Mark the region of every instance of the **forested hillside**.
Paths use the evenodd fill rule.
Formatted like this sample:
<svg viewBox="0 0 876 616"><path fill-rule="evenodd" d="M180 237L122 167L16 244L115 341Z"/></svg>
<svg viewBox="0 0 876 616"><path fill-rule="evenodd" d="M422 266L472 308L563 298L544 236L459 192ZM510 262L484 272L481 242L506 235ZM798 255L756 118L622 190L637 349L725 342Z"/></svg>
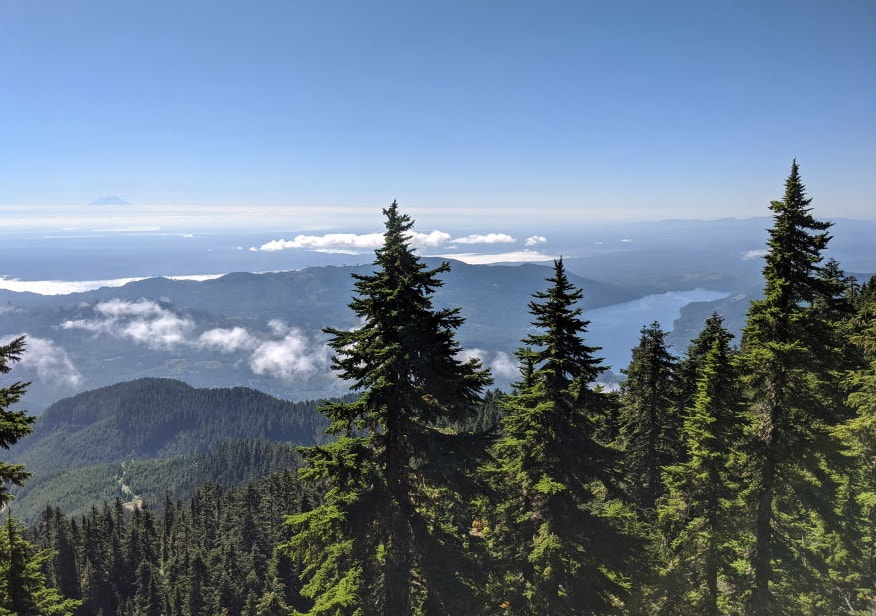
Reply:
<svg viewBox="0 0 876 616"><path fill-rule="evenodd" d="M10 520L0 538L0 551L16 557L0 563L0 610L35 601L36 589L51 592L39 614L187 616L293 614L345 616L382 615L683 615L868 614L876 607L876 279L858 281L822 255L830 241L830 223L815 218L795 160L780 200L772 201L761 297L749 304L741 337L733 336L721 314L711 313L681 356L669 352L668 333L656 322L643 326L619 391L607 391L597 383L606 367L590 343L583 295L559 258L526 306L531 326L519 336L519 377L509 392L490 392L490 371L462 353L455 333L464 321L457 310L433 302L449 266L423 263L408 241L413 222L393 204L385 210L386 232L372 269L354 276L355 295L349 305L359 327L327 329L333 369L358 395L321 405L328 438L300 448L301 466L227 491L208 483L187 500L165 499L157 514L115 501L72 518L49 505L30 532ZM179 452L185 442L164 434L143 417L136 420L146 436L131 442L144 450ZM29 419L1 407L14 428L2 435L4 448L29 432ZM69 416L95 427L107 419L98 409L70 406ZM24 480L20 469L0 467L16 484ZM16 361L21 347L0 354ZM63 426L53 410L48 425Z"/></svg>
<svg viewBox="0 0 876 616"><path fill-rule="evenodd" d="M169 457L207 452L228 439L250 439L309 444L322 440L327 422L316 410L317 401L296 402L284 401L249 388L199 389L170 379L140 379L87 392L59 401L46 410L34 427L34 434L20 444L11 452L34 472L47 473L96 464L151 457Z"/></svg>
<svg viewBox="0 0 876 616"><path fill-rule="evenodd" d="M226 488L296 464L293 447L324 441L327 422L317 411L317 401L286 402L249 388L197 389L170 379L140 379L80 394L53 404L34 424L34 433L3 454L2 458L26 464L33 477L17 490L13 511L20 519L31 520L47 504L62 508L70 514L84 513L92 504L117 498L146 502L155 508L167 493L176 498L187 498L198 486L210 481Z"/></svg>

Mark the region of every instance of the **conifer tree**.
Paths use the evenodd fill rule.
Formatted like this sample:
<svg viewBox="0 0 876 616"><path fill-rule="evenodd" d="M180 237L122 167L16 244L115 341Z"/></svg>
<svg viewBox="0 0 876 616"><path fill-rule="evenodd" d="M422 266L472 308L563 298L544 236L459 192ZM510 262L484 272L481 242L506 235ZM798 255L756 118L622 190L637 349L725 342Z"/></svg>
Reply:
<svg viewBox="0 0 876 616"><path fill-rule="evenodd" d="M35 552L32 545L24 538L23 529L11 516L7 516L6 522L0 530L0 616L71 616L81 602L64 598L57 589L48 585L42 570L44 564L52 555L47 551Z"/></svg>
<svg viewBox="0 0 876 616"><path fill-rule="evenodd" d="M727 334L722 315L713 312L706 320L702 331L690 342L685 355L678 363L675 371L677 394L677 407L683 414L685 409L691 408L695 401L705 360L713 345L715 339Z"/></svg>
<svg viewBox="0 0 876 616"><path fill-rule="evenodd" d="M637 540L625 531L624 506L615 499L620 493L619 452L594 438L596 418L606 413L613 401L593 383L604 368L595 354L598 349L586 345L583 338L588 326L577 304L583 293L569 282L562 260L556 260L548 291L535 293L529 308L537 332L525 337L519 356L523 359L522 378L505 402L504 435L494 448L496 466L491 471L498 488L499 501L488 516L488 538L503 574L495 594L493 608L505 608L509 614L604 614L626 597L627 567L635 556Z"/></svg>
<svg viewBox="0 0 876 616"><path fill-rule="evenodd" d="M628 368L622 371L627 376L621 388L622 407L620 416L621 440L625 449L626 472L633 501L644 511L653 512L657 498L665 492L661 472L662 466L678 461L681 455L680 446L681 418L676 406L675 372L676 364L674 357L668 351L665 340L666 334L657 321L642 328L639 344L632 350L632 358Z"/></svg>
<svg viewBox="0 0 876 616"><path fill-rule="evenodd" d="M33 417L21 410L10 410L23 396L29 383L21 382L16 382L7 386L0 387L0 448L7 449L32 431ZM0 459L0 512L12 498L6 484L20 485L29 475L24 469L23 465L6 463ZM23 337L18 337L7 344L0 346L0 374L6 374L10 372L12 365L20 360L25 348L25 341Z"/></svg>
<svg viewBox="0 0 876 616"><path fill-rule="evenodd" d="M835 603L861 613L872 612L876 607L876 292L876 275L862 289L857 298L857 316L855 320L855 332L850 339L863 354L864 364L848 373L847 384L849 389L848 402L855 411L855 415L837 427L836 433L855 463L845 477L838 501L843 531L838 533L833 547L831 562Z"/></svg>
<svg viewBox="0 0 876 616"><path fill-rule="evenodd" d="M838 449L829 431L839 420L831 392L837 385L825 371L830 343L824 339L829 333L813 304L818 298L832 296L830 285L820 274L821 253L828 244L830 223L818 221L810 214L810 204L795 160L785 184L784 199L771 202L774 223L769 231L768 251L763 272L765 280L764 298L752 303L743 335L742 356L752 416L752 445L749 455L749 497L754 517L754 545L750 557L754 576L750 610L755 616L798 611L808 599L801 589L816 589L824 578L813 565L814 553L802 538L812 533L813 519L823 524L831 518L835 486L831 474L825 470Z"/></svg>
<svg viewBox="0 0 876 616"><path fill-rule="evenodd" d="M664 573L663 600L660 613L712 616L728 612L732 585L727 579L733 577L732 563L738 556L730 546L734 539L740 510L737 447L740 440L743 415L743 398L730 344L732 335L724 329L720 316L712 315L698 338L692 342L687 361L697 363L697 387L690 406L686 409L683 428L684 461L664 467L663 478L669 492L658 501L658 522L665 542L668 559ZM719 593L719 581L724 589L724 593ZM707 345L709 349L702 355L702 348Z"/></svg>
<svg viewBox="0 0 876 616"><path fill-rule="evenodd" d="M454 429L472 418L482 390L491 380L477 361L462 362L453 332L464 322L456 309L435 309L431 301L434 290L442 284L438 276L448 270L448 263L429 270L410 246L411 219L394 202L385 212L384 246L377 250L374 273L354 276L357 293L350 306L363 325L354 331L327 329L335 355L332 367L362 395L355 402L328 404L321 411L331 419L329 433L339 438L330 444L302 450L308 464L302 475L328 484L324 504L309 512L289 517L294 533L287 545L293 557L304 565L304 593L315 601L309 614L372 614L461 613L472 608L471 588L464 583L465 569L460 547L472 520L463 516L461 494L468 479L465 466L473 459L471 446L483 446L476 437Z"/></svg>

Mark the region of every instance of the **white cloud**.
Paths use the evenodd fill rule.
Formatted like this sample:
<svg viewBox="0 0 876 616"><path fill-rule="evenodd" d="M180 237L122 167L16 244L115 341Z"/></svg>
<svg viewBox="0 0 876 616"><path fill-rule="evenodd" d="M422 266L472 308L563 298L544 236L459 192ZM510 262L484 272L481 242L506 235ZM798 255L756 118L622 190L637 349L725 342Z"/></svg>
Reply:
<svg viewBox="0 0 876 616"><path fill-rule="evenodd" d="M492 373L496 376L507 378L514 378L520 376L519 368L514 358L507 353L499 351L494 354L491 360L488 359L489 353L483 349L475 348L461 350L456 356L460 361L466 362L472 359L477 359L483 364L489 367Z"/></svg>
<svg viewBox="0 0 876 616"><path fill-rule="evenodd" d="M490 369L494 375L507 378L515 378L520 376L520 369L518 364L514 358L507 353L499 351L495 355L490 365Z"/></svg>
<svg viewBox="0 0 876 616"><path fill-rule="evenodd" d="M290 327L285 322L280 319L272 319L267 323L268 327L273 334L277 336L284 336L288 331L289 333Z"/></svg>
<svg viewBox="0 0 876 616"><path fill-rule="evenodd" d="M742 258L744 260L751 260L763 257L768 254L768 249L758 249L756 250L750 250L745 253Z"/></svg>
<svg viewBox="0 0 876 616"><path fill-rule="evenodd" d="M279 251L289 249L307 249L319 251L338 251L363 250L372 250L382 245L384 237L382 233L363 234L361 235L349 233L333 233L321 236L313 235L298 235L292 240L273 240L260 246L258 250L268 252Z"/></svg>
<svg viewBox="0 0 876 616"><path fill-rule="evenodd" d="M141 343L151 348L169 348L185 343L194 325L191 321L169 312L165 312L150 320L146 319L134 320L124 325L121 330L121 334L130 338L136 342Z"/></svg>
<svg viewBox="0 0 876 616"><path fill-rule="evenodd" d="M476 358L482 363L484 363L486 355L486 351L476 348L469 349L463 349L455 356L458 360L464 363Z"/></svg>
<svg viewBox="0 0 876 616"><path fill-rule="evenodd" d="M547 242L547 238L543 236L537 235L533 235L525 240L525 246L530 247L535 246L539 244L543 244Z"/></svg>
<svg viewBox="0 0 876 616"><path fill-rule="evenodd" d="M514 243L516 239L508 234L500 233L489 233L485 234L472 234L464 237L452 239L453 242L459 244L487 244L510 243Z"/></svg>
<svg viewBox="0 0 876 616"><path fill-rule="evenodd" d="M144 299L133 301L129 301L118 299L112 299L107 301L98 303L94 306L93 310L99 314L114 319L129 317L143 317L155 315L161 315L164 311L158 304L153 301Z"/></svg>
<svg viewBox="0 0 876 616"><path fill-rule="evenodd" d="M222 353L231 353L242 350L248 350L256 348L259 344L257 339L250 334L245 328L238 327L228 329L218 328L205 331L198 338L198 345L207 348L213 348Z"/></svg>
<svg viewBox="0 0 876 616"><path fill-rule="evenodd" d="M81 385L83 377L68 355L65 349L57 345L54 341L24 334L26 338L26 348L20 362L21 367L35 370L41 381L55 385L60 384L74 389ZM0 344L8 344L16 336L3 339Z"/></svg>
<svg viewBox="0 0 876 616"><path fill-rule="evenodd" d="M458 253L446 254L440 255L444 258L458 260L473 265L484 264L505 263L512 262L516 263L552 261L556 257L530 250L523 250L510 252L493 254Z"/></svg>
<svg viewBox="0 0 876 616"><path fill-rule="evenodd" d="M128 301L117 299L112 299L95 305L92 310L98 315L97 319L90 320L86 319L64 321L60 326L64 329L82 329L119 338L127 338L153 349L169 348L186 343L195 325L191 320L175 314L151 300Z"/></svg>
<svg viewBox="0 0 876 616"><path fill-rule="evenodd" d="M364 251L372 251L382 246L384 242L384 233L363 234L343 233L331 233L324 235L298 235L292 240L273 240L249 250L271 252L289 249L304 249L332 253L358 254ZM451 239L451 235L442 231L435 230L427 234L416 232L410 232L408 236L412 245L416 247L435 247L443 245Z"/></svg>
<svg viewBox="0 0 876 616"><path fill-rule="evenodd" d="M328 363L330 352L328 347L311 341L297 329L291 329L282 340L263 341L250 357L249 364L251 369L255 374L272 376L287 380L292 380L306 378L323 369Z"/></svg>
<svg viewBox="0 0 876 616"><path fill-rule="evenodd" d="M452 236L448 233L442 231L434 230L428 234L426 234L415 232L409 232L408 236L413 246L418 247L438 247L450 241Z"/></svg>
<svg viewBox="0 0 876 616"><path fill-rule="evenodd" d="M253 373L289 380L308 378L328 366L331 352L328 346L309 337L277 318L268 322L269 336L255 334L242 327L209 329L196 336L194 322L173 312L150 300L129 301L114 299L92 306L96 318L63 321L62 329L80 329L121 339L127 339L155 350L171 349L183 345L227 354L244 351L250 352L248 363Z"/></svg>

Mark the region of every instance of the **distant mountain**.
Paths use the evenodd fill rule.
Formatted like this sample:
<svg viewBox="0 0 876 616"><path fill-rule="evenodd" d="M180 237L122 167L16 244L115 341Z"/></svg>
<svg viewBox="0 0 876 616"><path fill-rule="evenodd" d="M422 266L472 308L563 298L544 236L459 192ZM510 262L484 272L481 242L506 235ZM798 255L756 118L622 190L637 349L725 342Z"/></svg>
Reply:
<svg viewBox="0 0 876 616"><path fill-rule="evenodd" d="M354 293L352 274L369 272L369 266L328 266L262 274L236 273L201 282L152 278L118 287L58 296L0 291L0 338L25 333L31 338L23 363L16 367L16 377L33 381L25 402L34 412L69 394L140 377L178 378L198 387L248 386L287 399L321 398L346 394L346 385L330 372L324 327L351 328L358 325L348 305ZM516 376L507 366L531 323L527 309L532 293L544 289L551 269L543 265L477 266L454 262L435 298L438 307L459 307L466 322L457 334L464 349L506 370L495 373L500 384ZM572 275L571 282L584 289L584 310L632 300L636 296L616 285ZM441 260L427 259L429 266L436 266Z"/></svg>
<svg viewBox="0 0 876 616"><path fill-rule="evenodd" d="M130 205L130 203L120 197L113 195L107 195L109 196L104 196L89 203L89 205Z"/></svg>
<svg viewBox="0 0 876 616"><path fill-rule="evenodd" d="M2 458L25 464L33 476L18 492L15 507L25 518L50 502L72 513L104 499L118 497L128 501L135 495L153 503L167 492L180 497L208 480L228 486L297 464L292 445L307 445L324 441L327 421L317 410L318 402L287 402L248 388L195 389L179 381L167 379L140 379L78 394L55 403L38 419L34 432L3 453Z"/></svg>

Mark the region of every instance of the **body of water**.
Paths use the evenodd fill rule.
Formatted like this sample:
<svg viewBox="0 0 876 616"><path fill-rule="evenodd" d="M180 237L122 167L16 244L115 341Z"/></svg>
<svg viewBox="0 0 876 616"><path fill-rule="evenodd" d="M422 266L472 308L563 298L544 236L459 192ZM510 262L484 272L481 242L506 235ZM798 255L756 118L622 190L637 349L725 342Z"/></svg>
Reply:
<svg viewBox="0 0 876 616"><path fill-rule="evenodd" d="M616 373L629 364L632 348L638 344L642 327L657 320L665 331L671 330L674 322L680 315L681 309L688 304L695 302L707 302L725 298L730 294L726 292L699 289L687 291L676 291L644 296L636 300L599 308L585 312L583 317L591 322L585 341L590 345L602 347L598 355L604 358L604 364ZM676 355L682 354L686 349L669 349Z"/></svg>

